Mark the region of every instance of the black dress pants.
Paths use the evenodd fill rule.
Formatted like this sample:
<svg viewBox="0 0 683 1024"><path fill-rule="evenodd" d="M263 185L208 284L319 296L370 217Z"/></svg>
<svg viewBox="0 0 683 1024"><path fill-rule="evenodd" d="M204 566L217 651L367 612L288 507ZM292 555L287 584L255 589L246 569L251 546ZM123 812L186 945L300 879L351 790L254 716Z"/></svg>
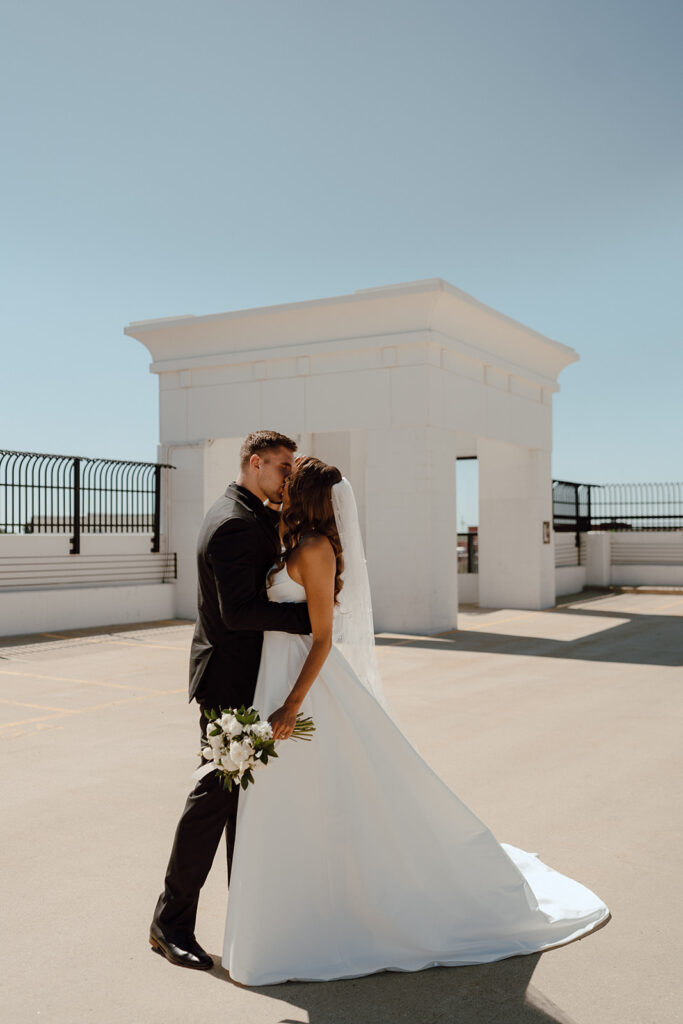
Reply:
<svg viewBox="0 0 683 1024"><path fill-rule="evenodd" d="M160 896L154 912L154 920L168 939L175 940L194 935L197 910L200 891L209 873L223 831L225 831L228 875L229 881L234 848L239 787L235 785L230 793L222 788L217 773L211 772L198 781L188 797L177 827L166 874L164 890ZM201 708L200 724L203 746L208 723Z"/></svg>

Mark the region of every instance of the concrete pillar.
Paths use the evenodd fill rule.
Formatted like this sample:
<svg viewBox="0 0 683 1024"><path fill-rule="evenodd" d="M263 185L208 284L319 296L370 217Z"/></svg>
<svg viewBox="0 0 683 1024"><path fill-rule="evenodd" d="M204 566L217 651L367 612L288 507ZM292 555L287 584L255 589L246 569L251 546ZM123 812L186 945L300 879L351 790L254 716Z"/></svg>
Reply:
<svg viewBox="0 0 683 1024"><path fill-rule="evenodd" d="M523 447L496 440L480 438L478 442L479 478L479 606L539 609L553 606L555 602L555 579L552 537L552 488L550 451ZM544 543L544 522L550 523L550 543Z"/></svg>
<svg viewBox="0 0 683 1024"><path fill-rule="evenodd" d="M160 445L160 459L173 465L175 469L169 472L168 483L168 538L169 550L177 553L177 580L175 588L175 615L180 618L194 619L196 615L196 597L197 585L195 552L198 533L205 513L205 450L207 442L202 441L195 443Z"/></svg>
<svg viewBox="0 0 683 1024"><path fill-rule="evenodd" d="M335 432L319 432L307 435L298 442L303 453L313 455L331 465L337 466L352 485L358 509L363 542L366 543L366 469L367 455L366 430L350 430Z"/></svg>
<svg viewBox="0 0 683 1024"><path fill-rule="evenodd" d="M239 472L239 448L243 438L219 438L193 442L164 445L159 446L159 459L176 467L169 474L166 520L168 524L168 550L177 553L178 577L175 589L175 613L178 617L192 619L196 617L197 580L196 573L196 548L199 531L206 512Z"/></svg>
<svg viewBox="0 0 683 1024"><path fill-rule="evenodd" d="M239 473L239 451L243 440L242 436L234 438L218 438L207 441L204 450L204 512L208 511L230 482L236 479Z"/></svg>
<svg viewBox="0 0 683 1024"><path fill-rule="evenodd" d="M600 586L608 586L611 581L611 536L609 532L589 532L585 534L585 581L587 585Z"/></svg>
<svg viewBox="0 0 683 1024"><path fill-rule="evenodd" d="M366 435L367 453L366 491L366 550L372 593L376 630L414 634L439 632L455 628L457 623L457 533L455 517L455 445L453 432L430 427L369 430Z"/></svg>

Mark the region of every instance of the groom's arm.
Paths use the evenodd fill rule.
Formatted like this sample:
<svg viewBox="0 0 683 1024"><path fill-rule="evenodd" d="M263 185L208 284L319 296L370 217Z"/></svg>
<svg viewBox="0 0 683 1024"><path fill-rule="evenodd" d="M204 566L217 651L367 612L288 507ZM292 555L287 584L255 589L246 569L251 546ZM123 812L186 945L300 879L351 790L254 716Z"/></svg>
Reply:
<svg viewBox="0 0 683 1024"><path fill-rule="evenodd" d="M251 630L258 631L271 630L302 634L310 634L311 626L306 603L280 603L268 601L264 594L256 590L254 583L254 566L263 560L263 548L259 545L260 535L256 526L241 519L233 519L228 521L210 541L207 552L212 566L217 588L221 616L226 627L232 630Z"/></svg>

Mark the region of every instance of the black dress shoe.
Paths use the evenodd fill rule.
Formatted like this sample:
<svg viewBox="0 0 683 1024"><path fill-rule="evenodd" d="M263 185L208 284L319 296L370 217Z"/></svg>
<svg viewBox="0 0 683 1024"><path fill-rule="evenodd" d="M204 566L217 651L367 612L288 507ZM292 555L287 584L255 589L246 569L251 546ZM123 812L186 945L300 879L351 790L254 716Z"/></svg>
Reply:
<svg viewBox="0 0 683 1024"><path fill-rule="evenodd" d="M193 936L186 937L173 941L166 937L158 926L153 924L150 929L149 941L153 951L163 956L170 962L175 965L198 970L210 970L214 966L212 958L196 941Z"/></svg>

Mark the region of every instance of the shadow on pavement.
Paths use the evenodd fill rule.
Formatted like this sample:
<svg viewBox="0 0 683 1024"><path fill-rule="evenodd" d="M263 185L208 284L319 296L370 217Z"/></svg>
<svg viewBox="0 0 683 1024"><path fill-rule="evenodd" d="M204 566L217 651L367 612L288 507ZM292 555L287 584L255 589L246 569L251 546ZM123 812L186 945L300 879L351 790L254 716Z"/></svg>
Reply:
<svg viewBox="0 0 683 1024"><path fill-rule="evenodd" d="M540 614L616 619L627 619L628 621L573 640L557 640L495 632L495 621L491 622L491 632L480 629L456 630L441 634L437 637L416 637L412 640L378 636L376 640L377 646L394 646L514 655L607 662L667 666L683 666L683 617L676 615L639 614L631 611L560 607Z"/></svg>
<svg viewBox="0 0 683 1024"><path fill-rule="evenodd" d="M402 1024L516 1024L577 1024L529 984L541 954L530 954L483 965L435 969L406 973L385 972L357 979L319 983L290 982L285 984L248 988L252 992L288 1003L300 1013L279 1017L279 1024L299 1024L307 1013L310 1024ZM229 975L222 967L216 966L209 976L232 985Z"/></svg>

